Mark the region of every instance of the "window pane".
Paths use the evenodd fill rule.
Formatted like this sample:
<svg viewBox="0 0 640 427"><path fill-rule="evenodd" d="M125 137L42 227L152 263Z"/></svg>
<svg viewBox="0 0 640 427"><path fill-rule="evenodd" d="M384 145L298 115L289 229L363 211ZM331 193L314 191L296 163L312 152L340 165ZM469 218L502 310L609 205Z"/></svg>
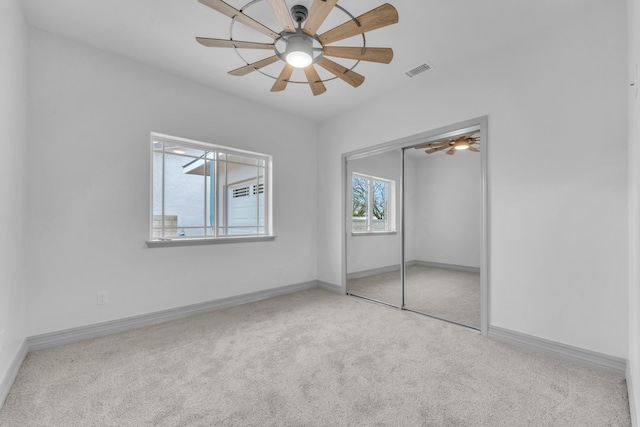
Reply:
<svg viewBox="0 0 640 427"><path fill-rule="evenodd" d="M220 160L227 161L231 163L240 163L255 166L264 166L264 161L252 157L244 156L230 153L218 152L218 159Z"/></svg>
<svg viewBox="0 0 640 427"><path fill-rule="evenodd" d="M265 189L264 180L263 178L259 180L259 185L258 192L259 190L258 205L258 223L259 227L258 230L258 234L265 234L264 228L265 220L264 213L265 215ZM260 169L263 176L264 174L264 169Z"/></svg>
<svg viewBox="0 0 640 427"><path fill-rule="evenodd" d="M200 149L196 149L177 145L171 145L165 144L165 152L169 154L181 155L186 157L197 158L202 158L204 154L204 151ZM191 160L187 160L183 163L187 163Z"/></svg>
<svg viewBox="0 0 640 427"><path fill-rule="evenodd" d="M162 153L154 151L153 156L153 191L152 195L153 205L153 213L152 224L153 230L152 237L165 237L162 232L161 227L162 229L162 173L163 175Z"/></svg>
<svg viewBox="0 0 640 427"><path fill-rule="evenodd" d="M205 185L206 189L205 194L205 223L206 227L205 231L205 235L210 236L215 236L215 190L216 186L215 182L216 178L216 167L215 169L216 162L208 160L206 162L207 177Z"/></svg>
<svg viewBox="0 0 640 427"><path fill-rule="evenodd" d="M368 184L367 179L353 175L352 182L352 231L358 232L359 231L367 231L367 190Z"/></svg>
<svg viewBox="0 0 640 427"><path fill-rule="evenodd" d="M200 174L193 170L185 174L183 167L190 160L184 156L165 153L164 186L164 210L165 216L170 215L177 216L176 232L178 236L194 236L203 234L205 225L203 213L205 212L205 187L206 177L203 172L205 167L200 168ZM184 227L199 227L198 231ZM205 153L201 151L201 156Z"/></svg>
<svg viewBox="0 0 640 427"><path fill-rule="evenodd" d="M263 198L264 191L264 187L260 184L262 177L258 176L264 169L242 164L227 163L226 207L225 210L225 224L228 235L257 234L260 216L258 211L260 198Z"/></svg>
<svg viewBox="0 0 640 427"><path fill-rule="evenodd" d="M384 231L388 230L387 223L388 225L388 183L377 181L373 181L372 183L373 201L372 212L373 216L371 226L371 231Z"/></svg>

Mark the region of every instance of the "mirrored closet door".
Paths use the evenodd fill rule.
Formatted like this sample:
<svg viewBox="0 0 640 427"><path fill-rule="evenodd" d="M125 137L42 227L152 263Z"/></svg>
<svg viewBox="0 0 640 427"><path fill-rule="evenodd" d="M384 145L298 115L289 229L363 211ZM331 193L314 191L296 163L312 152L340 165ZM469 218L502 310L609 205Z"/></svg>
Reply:
<svg viewBox="0 0 640 427"><path fill-rule="evenodd" d="M480 275L482 236L482 164L480 150L479 132L467 130L463 135L448 135L404 150L404 246L405 250L404 305L407 309L480 330L480 316L481 302Z"/></svg>
<svg viewBox="0 0 640 427"><path fill-rule="evenodd" d="M486 117L458 126L453 126L375 148L375 152L357 152L345 156L345 202L346 290L348 294L423 314L475 329L486 330L487 316L486 202L486 144Z"/></svg>
<svg viewBox="0 0 640 427"><path fill-rule="evenodd" d="M402 307L402 246L400 224L400 213L401 203L400 192L402 176L402 149L396 149L390 151L348 159L346 167L346 199L347 203L346 226L347 279L346 284L348 294L369 299L396 307Z"/></svg>

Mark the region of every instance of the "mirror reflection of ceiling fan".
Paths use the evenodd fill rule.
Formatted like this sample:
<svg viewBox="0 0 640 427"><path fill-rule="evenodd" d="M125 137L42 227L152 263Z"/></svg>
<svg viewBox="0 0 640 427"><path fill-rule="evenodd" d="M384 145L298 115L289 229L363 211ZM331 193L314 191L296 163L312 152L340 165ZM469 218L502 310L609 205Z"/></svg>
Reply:
<svg viewBox="0 0 640 427"><path fill-rule="evenodd" d="M416 149L421 149L428 148L424 151L428 154L432 154L440 151L447 150L445 154L454 155L459 150L468 150L474 152L481 152L473 145L479 145L480 136L473 137L474 134L469 134L442 141L425 144L414 147Z"/></svg>
<svg viewBox="0 0 640 427"><path fill-rule="evenodd" d="M273 39L273 43L262 43L235 40L230 35L230 40L196 37L199 43L208 47L234 48L239 55L238 49L261 49L273 51L274 55L231 71L231 75L242 76L258 70L280 60L286 64L277 78L260 72L277 80L270 91L275 92L284 90L289 82L309 84L314 96L326 92L325 81L339 78L354 87L361 86L365 77L353 71L360 61L368 61L389 64L394 52L389 48L367 47L364 33L399 22L397 10L391 4L385 4L356 17L337 4L338 0L314 0L309 11L304 5L294 5L290 10L284 0L266 0L284 30L280 32L274 31L244 13L246 8L260 0L252 1L239 11L221 0L197 0L201 3L231 18L233 22L238 22ZM340 9L351 19L338 26L319 35L316 32L334 8ZM327 45L358 35L362 35L362 46L351 47ZM327 58L328 56L356 60L356 64L349 69ZM322 80L313 65L317 64L335 76L329 79ZM307 81L296 81L290 80L295 68L303 69Z"/></svg>

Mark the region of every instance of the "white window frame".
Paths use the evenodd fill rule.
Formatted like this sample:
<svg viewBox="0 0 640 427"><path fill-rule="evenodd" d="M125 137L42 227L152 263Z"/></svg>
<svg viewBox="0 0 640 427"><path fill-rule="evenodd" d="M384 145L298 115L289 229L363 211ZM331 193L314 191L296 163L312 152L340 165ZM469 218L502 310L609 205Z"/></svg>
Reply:
<svg viewBox="0 0 640 427"><path fill-rule="evenodd" d="M367 180L367 198L366 203L367 207L366 220L366 230L356 231L353 228L353 215L351 223L351 234L354 236L392 234L397 234L396 215L396 181L390 179L378 177L356 172L352 172L351 181L351 202L353 205L353 178L356 177ZM372 230L373 208L373 181L381 182L387 185L388 190L387 201L388 215L387 228L384 230Z"/></svg>
<svg viewBox="0 0 640 427"><path fill-rule="evenodd" d="M150 194L151 198L150 209L149 239L147 243L148 247L178 246L191 245L246 242L267 241L277 238L273 233L272 212L272 156L268 155L205 142L186 139L152 132L150 136L150 170L151 174L150 187ZM257 211L256 234L250 234L228 235L230 226L220 224L220 213L217 206L219 198L217 191L223 191L225 214L228 208L226 191L230 183L226 183L218 189L217 183L214 191L216 203L215 202L214 224L206 226L206 219L202 227L211 229L212 234L201 236L182 236L160 237L154 236L154 229L159 230L154 225L154 153L160 152L154 148L154 143L163 143L162 160L164 166L167 145L194 149L214 153L213 158L209 161L230 163L235 163L230 159L220 160L218 154L234 155L247 157L264 163L263 176L257 175L259 184L263 186L262 191L255 197L263 196L262 203L262 226L260 222L261 214ZM165 177L163 168L161 189L162 223L160 229L165 231L169 228L165 224ZM194 157L185 157L185 162L199 160ZM203 218L207 215L207 204L205 203ZM261 209L261 203L256 203L256 209ZM220 229L226 229L227 234L221 234ZM206 202L206 185L203 196ZM207 180L206 172L202 179ZM221 168L215 167L216 173ZM200 160L204 165L204 160Z"/></svg>

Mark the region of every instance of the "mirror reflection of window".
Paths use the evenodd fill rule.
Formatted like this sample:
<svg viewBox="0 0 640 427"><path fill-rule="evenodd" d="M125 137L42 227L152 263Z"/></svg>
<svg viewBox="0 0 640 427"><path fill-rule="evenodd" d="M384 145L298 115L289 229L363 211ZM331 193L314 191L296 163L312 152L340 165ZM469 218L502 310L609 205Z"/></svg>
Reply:
<svg viewBox="0 0 640 427"><path fill-rule="evenodd" d="M395 202L395 189L396 185L395 181L371 176L353 172L352 177L352 233L373 232L395 232L394 212Z"/></svg>

